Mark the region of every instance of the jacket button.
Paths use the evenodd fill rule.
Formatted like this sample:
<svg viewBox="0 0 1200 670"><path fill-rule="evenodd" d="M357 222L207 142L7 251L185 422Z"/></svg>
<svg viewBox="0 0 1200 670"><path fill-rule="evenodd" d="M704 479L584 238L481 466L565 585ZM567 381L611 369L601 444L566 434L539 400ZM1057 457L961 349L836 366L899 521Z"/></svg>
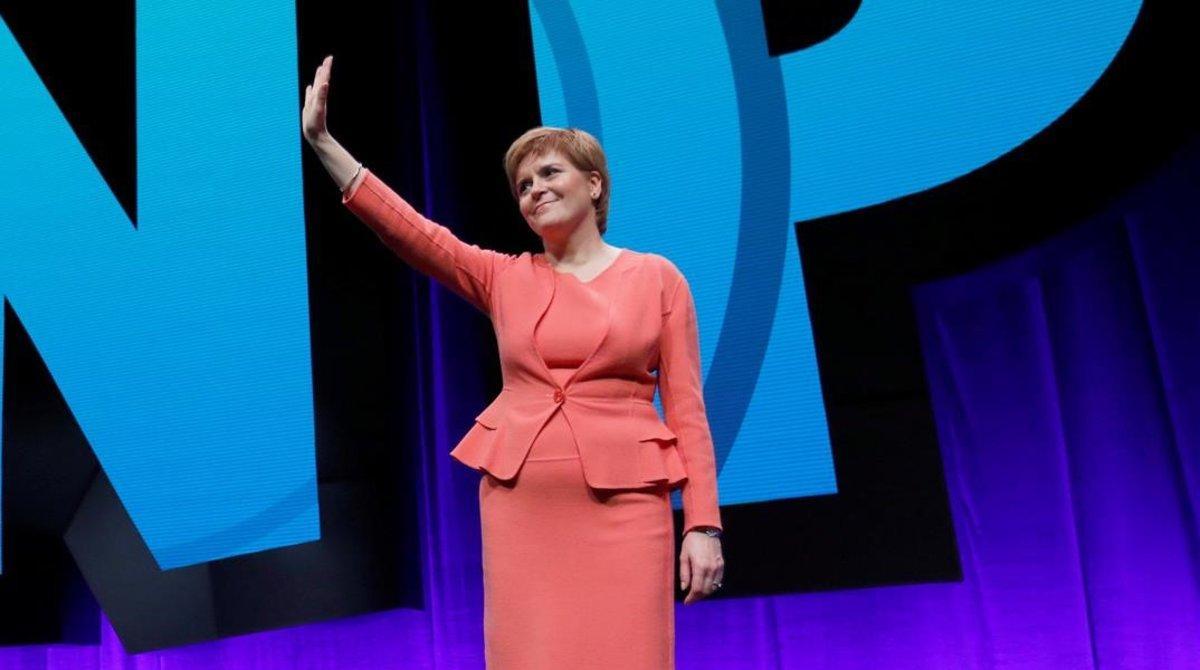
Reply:
<svg viewBox="0 0 1200 670"><path fill-rule="evenodd" d="M559 403L563 402L564 395L561 389L556 389L554 393L554 402Z"/></svg>

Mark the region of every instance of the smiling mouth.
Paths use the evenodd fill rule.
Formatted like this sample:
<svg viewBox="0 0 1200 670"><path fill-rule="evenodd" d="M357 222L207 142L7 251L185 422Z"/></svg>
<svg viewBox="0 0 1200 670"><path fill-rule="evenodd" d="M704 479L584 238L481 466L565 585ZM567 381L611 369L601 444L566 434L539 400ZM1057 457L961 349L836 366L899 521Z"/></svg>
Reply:
<svg viewBox="0 0 1200 670"><path fill-rule="evenodd" d="M535 208L535 213L539 213L542 208L549 205L553 204L557 201L552 201L544 203L543 203L539 205Z"/></svg>

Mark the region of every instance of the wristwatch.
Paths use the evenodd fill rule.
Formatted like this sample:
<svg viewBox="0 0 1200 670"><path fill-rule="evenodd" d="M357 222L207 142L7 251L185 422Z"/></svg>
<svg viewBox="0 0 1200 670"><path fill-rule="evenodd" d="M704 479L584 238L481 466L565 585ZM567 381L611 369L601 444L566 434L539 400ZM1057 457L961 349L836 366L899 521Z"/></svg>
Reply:
<svg viewBox="0 0 1200 670"><path fill-rule="evenodd" d="M710 537L721 538L723 534L721 530L713 527L700 527L692 530L697 530L701 531L705 534Z"/></svg>

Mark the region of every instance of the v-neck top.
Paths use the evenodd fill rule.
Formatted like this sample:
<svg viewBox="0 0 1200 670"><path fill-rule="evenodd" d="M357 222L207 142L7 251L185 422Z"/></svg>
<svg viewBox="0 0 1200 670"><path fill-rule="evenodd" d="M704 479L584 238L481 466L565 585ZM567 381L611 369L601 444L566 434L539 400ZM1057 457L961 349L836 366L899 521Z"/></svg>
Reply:
<svg viewBox="0 0 1200 670"><path fill-rule="evenodd" d="M535 345L558 384L564 384L574 371L585 362L586 357L601 343L612 297L617 286L617 267L626 261L627 250L623 250L597 277L585 282L572 274L551 269L555 285L551 302L535 329Z"/></svg>

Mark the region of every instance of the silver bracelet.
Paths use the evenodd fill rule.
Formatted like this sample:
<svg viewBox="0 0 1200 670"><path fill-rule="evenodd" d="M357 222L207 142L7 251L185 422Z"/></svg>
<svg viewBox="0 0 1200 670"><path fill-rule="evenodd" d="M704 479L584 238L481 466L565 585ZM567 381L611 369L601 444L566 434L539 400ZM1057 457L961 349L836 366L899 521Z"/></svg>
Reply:
<svg viewBox="0 0 1200 670"><path fill-rule="evenodd" d="M357 178L363 167L363 165L360 161L357 166L356 170L354 174L345 186L340 189L340 190L343 195L347 191Z"/></svg>

